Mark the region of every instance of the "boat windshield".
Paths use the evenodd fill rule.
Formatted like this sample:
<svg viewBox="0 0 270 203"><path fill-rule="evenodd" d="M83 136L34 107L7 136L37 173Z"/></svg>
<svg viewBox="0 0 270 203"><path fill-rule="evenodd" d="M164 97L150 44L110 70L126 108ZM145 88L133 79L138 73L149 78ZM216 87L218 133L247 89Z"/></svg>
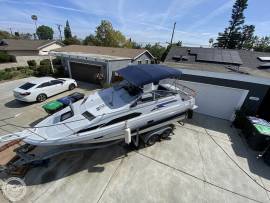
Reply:
<svg viewBox="0 0 270 203"><path fill-rule="evenodd" d="M107 106L111 108L119 108L135 100L140 94L141 93L139 89L136 89L130 85L124 82L123 84L122 82L118 84L112 87L113 88L104 89L98 92L98 94L102 100L106 105Z"/></svg>

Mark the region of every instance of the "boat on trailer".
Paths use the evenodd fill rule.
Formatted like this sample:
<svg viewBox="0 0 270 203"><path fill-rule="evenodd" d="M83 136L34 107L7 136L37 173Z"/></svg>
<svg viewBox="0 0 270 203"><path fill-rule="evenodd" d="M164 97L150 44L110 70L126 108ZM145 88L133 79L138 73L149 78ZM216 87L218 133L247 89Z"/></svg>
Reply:
<svg viewBox="0 0 270 203"><path fill-rule="evenodd" d="M72 104L58 112L49 116L33 127L24 129L23 131L1 137L0 142L4 142L19 139L23 140L26 143L36 146L55 146L73 144L103 143L116 140L125 139L127 143L130 143L133 136L165 127L173 122L182 119L190 111L196 108L195 101L195 92L187 87L180 84L179 79L183 73L179 70L156 64L147 64L143 65L130 65L117 71L117 74L123 78L123 80L109 88L100 90Z"/></svg>

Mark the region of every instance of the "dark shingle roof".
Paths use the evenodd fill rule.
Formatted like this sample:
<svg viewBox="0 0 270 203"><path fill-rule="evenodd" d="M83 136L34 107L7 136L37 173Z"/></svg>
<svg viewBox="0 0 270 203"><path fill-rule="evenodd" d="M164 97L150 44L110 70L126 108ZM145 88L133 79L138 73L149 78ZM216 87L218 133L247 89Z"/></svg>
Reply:
<svg viewBox="0 0 270 203"><path fill-rule="evenodd" d="M110 47L94 46L75 45L70 45L68 46L67 46L54 50L56 52L74 52L78 53L95 54L111 56L115 56L122 57L131 58L133 59L147 51L146 49L139 49L121 48Z"/></svg>
<svg viewBox="0 0 270 203"><path fill-rule="evenodd" d="M3 40L5 43L4 44L8 43L6 44L8 45L0 45L0 51L23 51L39 50L40 48L40 47L48 45L54 43L52 42L57 42L54 40L26 40L8 39L3 39ZM1 39L0 41L2 41Z"/></svg>
<svg viewBox="0 0 270 203"><path fill-rule="evenodd" d="M250 51L246 50L231 50L227 49L223 51L232 51L237 52L242 62L243 63L238 65L236 64L217 63L213 62L201 61L196 60L196 53L200 52L208 52L215 49L222 50L217 48L209 48L187 47L174 47L170 49L170 50L165 60L165 63L175 66L179 66L195 70L203 70L215 72L245 73L248 74L261 77L270 77L270 69L259 69L259 67L266 63L259 60L258 57L266 56L270 57L270 53ZM175 56L186 56L183 58L187 58L187 60L179 60L178 62Z"/></svg>

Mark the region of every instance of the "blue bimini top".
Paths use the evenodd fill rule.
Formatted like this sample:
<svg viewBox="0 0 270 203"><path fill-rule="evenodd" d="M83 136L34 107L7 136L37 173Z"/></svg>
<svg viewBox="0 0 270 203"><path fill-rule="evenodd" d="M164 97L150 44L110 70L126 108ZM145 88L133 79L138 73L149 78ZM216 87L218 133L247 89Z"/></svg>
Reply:
<svg viewBox="0 0 270 203"><path fill-rule="evenodd" d="M116 72L126 80L133 85L139 87L148 84L152 83L157 84L160 80L168 78L180 78L181 74L183 73L179 70L162 65L154 64L141 64L139 65L130 65L117 71Z"/></svg>

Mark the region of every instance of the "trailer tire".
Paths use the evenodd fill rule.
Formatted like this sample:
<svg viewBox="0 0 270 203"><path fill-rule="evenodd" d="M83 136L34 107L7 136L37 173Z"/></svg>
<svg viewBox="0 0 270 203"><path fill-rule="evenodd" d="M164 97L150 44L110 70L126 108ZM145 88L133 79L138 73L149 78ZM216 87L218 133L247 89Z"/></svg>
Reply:
<svg viewBox="0 0 270 203"><path fill-rule="evenodd" d="M153 134L151 135L146 139L145 143L147 146L151 146L155 144L157 140L158 142L159 138L159 135L157 134Z"/></svg>
<svg viewBox="0 0 270 203"><path fill-rule="evenodd" d="M171 134L173 130L172 128L169 128L164 131L163 132L161 135L162 140L163 139L167 139Z"/></svg>

